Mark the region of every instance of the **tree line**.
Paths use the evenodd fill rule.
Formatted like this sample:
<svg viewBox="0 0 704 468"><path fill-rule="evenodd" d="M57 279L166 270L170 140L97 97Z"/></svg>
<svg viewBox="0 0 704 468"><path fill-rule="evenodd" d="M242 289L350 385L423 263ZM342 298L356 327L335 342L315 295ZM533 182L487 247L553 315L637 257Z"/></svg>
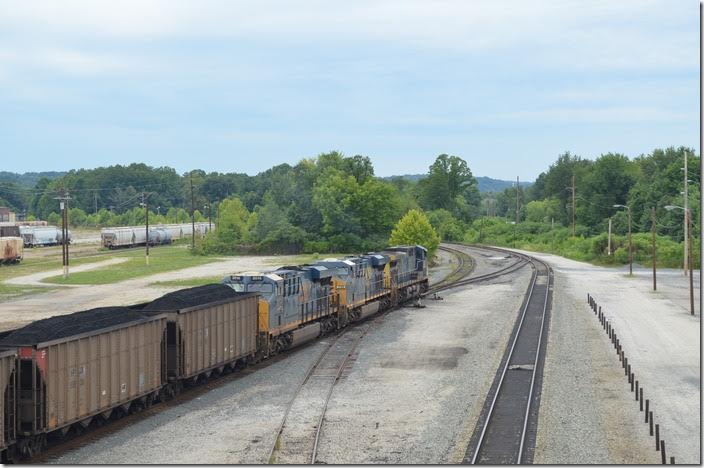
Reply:
<svg viewBox="0 0 704 468"><path fill-rule="evenodd" d="M683 161L687 157L690 183L689 204L694 215L695 237L699 237L700 160L691 148L658 149L632 159L617 153L606 153L593 160L564 152L530 187L512 187L498 193L481 194L468 162L457 156L440 154L429 167L427 176L414 181L404 177L376 178L370 157L359 155L349 157L334 151L303 159L295 165L281 164L253 176L242 173L224 173L195 170L181 174L168 167L152 167L142 164L74 170L54 179L41 178L32 189L21 188L10 182L0 182L0 202L36 218L58 221L57 195L66 189L71 197L69 219L73 226L93 226L143 224L142 193L148 193L151 222L189 222L192 209L196 220L206 220L209 214L220 229L200 241L196 251L204 253L231 253L239 251L288 252L370 251L385 246L394 227L403 215L415 209L427 219L442 240L515 243L518 235L544 249L564 241L566 249L597 251L603 243L594 240L606 232L609 218L616 236L627 232L627 213L612 206L618 204L630 206L633 214L632 227L637 234L651 231L651 207L656 207L657 233L674 244L683 241L682 213L664 210L666 205L682 205ZM575 182L574 214L576 237L572 237L572 178ZM573 247L580 239L585 245ZM519 225L513 225L517 213Z"/></svg>

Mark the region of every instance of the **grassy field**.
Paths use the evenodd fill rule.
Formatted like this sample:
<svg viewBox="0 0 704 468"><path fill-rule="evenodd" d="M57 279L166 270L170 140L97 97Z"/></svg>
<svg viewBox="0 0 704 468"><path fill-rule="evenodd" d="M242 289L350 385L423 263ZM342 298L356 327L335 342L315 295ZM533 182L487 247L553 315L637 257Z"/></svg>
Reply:
<svg viewBox="0 0 704 468"><path fill-rule="evenodd" d="M25 257L20 264L12 265L4 265L0 266L0 283L9 279L41 272L63 268L60 249L58 253L36 258L29 258ZM105 260L116 256L115 252L97 252L94 254L79 258L70 258L70 265L74 266L86 264Z"/></svg>
<svg viewBox="0 0 704 468"><path fill-rule="evenodd" d="M188 279L165 281L160 281L149 284L153 286L175 287L186 288L200 286L207 284L220 283L224 275L216 275L214 276L197 277Z"/></svg>
<svg viewBox="0 0 704 468"><path fill-rule="evenodd" d="M353 254L345 253L331 253L327 254L310 254L290 255L274 256L269 260L266 263L273 266L285 263L292 265L301 265L310 263L327 258L336 258L340 259Z"/></svg>
<svg viewBox="0 0 704 468"><path fill-rule="evenodd" d="M47 292L52 290L56 288L50 287L22 286L0 283L0 301L4 300L17 298L26 295L38 292Z"/></svg>
<svg viewBox="0 0 704 468"><path fill-rule="evenodd" d="M150 266L146 265L143 250L139 249L126 252L116 252L112 257L127 257L128 261L107 267L83 272L72 273L67 280L60 275L48 278L42 282L53 284L70 284L75 285L79 284L94 285L113 283L126 280L205 264L219 261L219 257L211 257L193 256L184 246L167 246L150 249Z"/></svg>

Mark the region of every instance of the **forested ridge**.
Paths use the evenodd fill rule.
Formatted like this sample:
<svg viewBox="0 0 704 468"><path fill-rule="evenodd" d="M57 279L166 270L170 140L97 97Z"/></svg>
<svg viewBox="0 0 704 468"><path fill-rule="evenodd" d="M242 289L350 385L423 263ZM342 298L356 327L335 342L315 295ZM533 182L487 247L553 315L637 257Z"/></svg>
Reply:
<svg viewBox="0 0 704 468"><path fill-rule="evenodd" d="M468 161L458 156L439 155L424 176L375 177L372 159L361 155L349 157L335 151L302 160L297 165L281 164L253 176L241 173L222 173L197 170L182 174L169 167L156 168L141 164L73 170L54 178L42 177L30 188L8 180L0 180L0 202L33 217L58 222L58 194L67 189L71 199L70 224L96 226L144 223L143 193L147 193L151 222L188 222L191 218L191 199L196 220L205 220L210 213L219 231L198 243L198 252L232 253L238 251L296 252L361 251L385 246L394 226L404 214L414 209L423 212L442 239L499 244L553 251L578 259L623 262L623 236L627 230L626 212L613 207L620 204L632 208L634 233L651 232L651 207L656 209L658 242L663 244L664 258L681 256L683 234L682 211L666 211L665 205L683 206L683 160L688 157L689 203L694 216L695 236L699 240L700 162L693 149L673 147L632 158L616 153L603 154L591 160L565 152L529 186L509 187L502 191L481 193ZM614 226L614 255L606 256L605 235L610 217ZM576 236L572 237L572 177L575 181ZM640 260L647 262L646 248L635 246Z"/></svg>

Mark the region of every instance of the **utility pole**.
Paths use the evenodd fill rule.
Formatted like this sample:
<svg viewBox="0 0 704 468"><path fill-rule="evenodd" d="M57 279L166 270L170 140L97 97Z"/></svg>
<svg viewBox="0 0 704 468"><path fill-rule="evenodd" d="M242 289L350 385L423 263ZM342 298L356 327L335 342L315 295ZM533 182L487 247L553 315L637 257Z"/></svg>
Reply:
<svg viewBox="0 0 704 468"><path fill-rule="evenodd" d="M513 245L514 249L516 247L517 227L519 220L519 178L517 175L516 196L516 214L515 219L516 217L514 228L514 241Z"/></svg>
<svg viewBox="0 0 704 468"><path fill-rule="evenodd" d="M631 211L629 206L627 210L628 214L628 225L629 253L629 275L631 276L633 275L632 270L633 258L632 235L632 230L631 225L632 221L631 216Z"/></svg>
<svg viewBox="0 0 704 468"><path fill-rule="evenodd" d="M576 193L575 181L575 177L573 174L572 179L572 225L573 237L576 237L575 214L576 206L576 199L575 201Z"/></svg>
<svg viewBox="0 0 704 468"><path fill-rule="evenodd" d="M149 218L148 199L149 193L143 191L142 196L142 201L141 205L145 207L145 232L146 236L145 251L145 259L147 267L149 264Z"/></svg>
<svg viewBox="0 0 704 468"><path fill-rule="evenodd" d="M611 256L612 252L611 248L611 244L612 224L612 219L610 216L608 223L608 247L607 252L608 256Z"/></svg>
<svg viewBox="0 0 704 468"><path fill-rule="evenodd" d="M688 199L688 160L687 153L685 150L684 155L684 222L684 255L683 264L684 274L687 275L688 263L689 258L688 255L688 234L689 226L687 221Z"/></svg>
<svg viewBox="0 0 704 468"><path fill-rule="evenodd" d="M692 249L692 231L693 227L692 222L692 215L690 210L686 208L685 213L687 217L688 225L688 241L689 245L688 254L689 273L690 299L690 307L691 315L695 314L694 304L693 281L693 276L692 272L693 268Z"/></svg>
<svg viewBox="0 0 704 468"><path fill-rule="evenodd" d="M194 209L194 190L192 176L192 172L191 170L190 176L190 180L191 202L191 206L192 228L192 249L194 249L195 245L195 232Z"/></svg>
<svg viewBox="0 0 704 468"><path fill-rule="evenodd" d="M60 189L61 193L61 197L55 197L59 202L61 213L62 224L61 233L62 257L63 273L64 279L68 278L69 270L69 257L68 234L68 201L70 198L68 195L68 191L63 188Z"/></svg>
<svg viewBox="0 0 704 468"><path fill-rule="evenodd" d="M209 232L212 228L212 205L209 197L208 200L208 214Z"/></svg>
<svg viewBox="0 0 704 468"><path fill-rule="evenodd" d="M516 225L518 224L519 220L519 178L517 175L516 195Z"/></svg>
<svg viewBox="0 0 704 468"><path fill-rule="evenodd" d="M628 231L629 253L629 276L633 275L632 271L633 257L632 234L632 230L631 226L632 222L631 211L630 207L626 205L616 204L615 203L614 208L625 208L628 213ZM672 209L667 207L666 207L668 209Z"/></svg>
<svg viewBox="0 0 704 468"><path fill-rule="evenodd" d="M94 190L94 214L97 214L97 190Z"/></svg>
<svg viewBox="0 0 704 468"><path fill-rule="evenodd" d="M655 291L657 290L656 267L657 262L656 239L656 216L655 207L652 207L651 213L652 233L652 252L653 272L653 290Z"/></svg>

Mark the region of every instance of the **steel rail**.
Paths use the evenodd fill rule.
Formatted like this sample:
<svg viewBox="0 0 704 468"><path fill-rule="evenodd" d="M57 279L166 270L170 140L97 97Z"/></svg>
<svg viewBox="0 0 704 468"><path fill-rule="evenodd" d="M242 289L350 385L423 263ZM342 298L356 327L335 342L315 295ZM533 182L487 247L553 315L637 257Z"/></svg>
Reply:
<svg viewBox="0 0 704 468"><path fill-rule="evenodd" d="M355 340L346 356L338 368L334 380L331 384L325 400L317 426L315 436L311 457L310 464L315 464L320 436L321 430L329 403L331 397L334 389L350 359L351 356L355 351L358 345L370 329L372 326L370 322Z"/></svg>
<svg viewBox="0 0 704 468"><path fill-rule="evenodd" d="M485 440L486 433L490 424L499 395L503 387L504 379L514 353L515 347L522 330L526 313L531 302L539 274L536 264L540 264L545 268L547 275L546 287L540 327L529 389L528 397L521 432L517 463L522 463L528 424L532 403L542 346L542 337L545 331L545 320L547 312L552 278L552 270L546 262L535 258L503 249L482 247L491 250L511 253L527 258L534 270L524 307L512 343L505 361L499 381L496 388L472 457L471 464L475 464Z"/></svg>
<svg viewBox="0 0 704 468"><path fill-rule="evenodd" d="M545 262L539 261L547 268L547 278L546 291L541 319L540 332L538 336L538 341L536 351L530 388L524 421L519 450L518 465L522 462L525 439L532 402L533 394L541 349L545 323L545 319L550 291L551 269Z"/></svg>
<svg viewBox="0 0 704 468"><path fill-rule="evenodd" d="M433 286L425 293L420 296L423 296L456 287L475 283L496 278L500 276L514 272L521 268L530 262L528 257L522 254L503 250L485 247L478 247L472 246L472 248L482 249L502 252L503 253L509 253L511 256L518 257L519 261L511 264L499 270L481 275L464 279L460 279L447 284L437 283L438 284L443 284L440 286ZM448 250L455 250L457 249L445 248Z"/></svg>
<svg viewBox="0 0 704 468"><path fill-rule="evenodd" d="M497 400L503 383L504 378L508 369L510 361L518 339L533 292L537 277L537 270L534 269L527 299L521 315L521 318L510 349L509 354L504 365L498 385L494 393L491 404L479 437L471 462L471 464L476 464L476 461L484 440L495 406Z"/></svg>
<svg viewBox="0 0 704 468"><path fill-rule="evenodd" d="M308 369L303 380L299 383L293 396L288 403L285 410L280 423L277 428L276 435L267 459L267 463L273 463L273 457L278 443L291 409L300 392L311 377L314 371L327 355L330 350L339 340L345 333L340 333L330 342L320 355Z"/></svg>

